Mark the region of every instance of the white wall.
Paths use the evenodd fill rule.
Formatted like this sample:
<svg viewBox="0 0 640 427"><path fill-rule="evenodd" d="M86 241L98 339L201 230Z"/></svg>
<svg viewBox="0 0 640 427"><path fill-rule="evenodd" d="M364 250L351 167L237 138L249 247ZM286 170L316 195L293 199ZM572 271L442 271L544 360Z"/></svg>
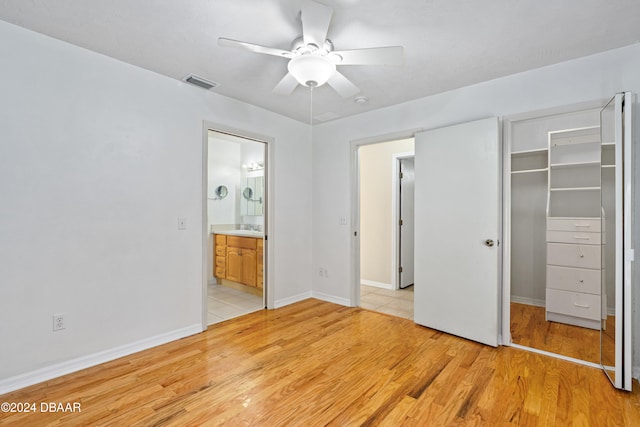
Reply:
<svg viewBox="0 0 640 427"><path fill-rule="evenodd" d="M5 391L200 330L202 316L203 206L202 181L203 121L213 122L273 138L272 159L273 216L269 242L268 278L273 280L271 297L277 303L310 292L311 256L311 184L309 126L44 36L0 21L0 326L0 394ZM67 329L52 333L52 314L65 314ZM187 230L177 230L177 217L187 218Z"/></svg>
<svg viewBox="0 0 640 427"><path fill-rule="evenodd" d="M323 265L331 271L329 278L313 276L313 290L318 293L332 296L334 300L350 301L352 228L346 226L339 226L338 217L344 215L353 221L350 213L352 196L350 186L350 141L397 133L417 128L430 129L492 116L504 116L611 97L614 93L627 90L640 94L640 45L636 45L458 89L452 91L316 126L314 130L313 151L313 266ZM640 325L640 291L638 291L639 276L637 267L635 272L634 325ZM635 347L634 366L640 367L640 327L636 327L634 333ZM640 225L638 203L640 199L640 172L636 176L635 196L635 223ZM635 110L636 125L640 117L639 108L636 101ZM635 141L637 147L640 133L636 132Z"/></svg>

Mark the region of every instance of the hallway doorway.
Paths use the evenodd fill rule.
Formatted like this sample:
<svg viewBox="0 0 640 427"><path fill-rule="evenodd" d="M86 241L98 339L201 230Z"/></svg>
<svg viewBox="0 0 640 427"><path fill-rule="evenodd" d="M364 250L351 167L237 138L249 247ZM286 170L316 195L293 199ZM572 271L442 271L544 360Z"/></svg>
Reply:
<svg viewBox="0 0 640 427"><path fill-rule="evenodd" d="M396 140L358 146L359 172L358 177L360 240L360 275L359 279L360 307L408 319L413 319L413 226L412 192L414 138Z"/></svg>

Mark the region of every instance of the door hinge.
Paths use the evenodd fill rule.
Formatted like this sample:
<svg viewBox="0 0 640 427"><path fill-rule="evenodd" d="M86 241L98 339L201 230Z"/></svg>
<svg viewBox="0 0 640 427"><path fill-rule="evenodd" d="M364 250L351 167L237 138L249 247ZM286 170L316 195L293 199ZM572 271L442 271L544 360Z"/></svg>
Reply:
<svg viewBox="0 0 640 427"><path fill-rule="evenodd" d="M403 180L404 175L403 172L400 172L399 176L401 180L402 178Z"/></svg>
<svg viewBox="0 0 640 427"><path fill-rule="evenodd" d="M402 273L403 272L403 268L401 265L399 268L399 273Z"/></svg>
<svg viewBox="0 0 640 427"><path fill-rule="evenodd" d="M399 226L403 226L403 221L401 218L399 221Z"/></svg>

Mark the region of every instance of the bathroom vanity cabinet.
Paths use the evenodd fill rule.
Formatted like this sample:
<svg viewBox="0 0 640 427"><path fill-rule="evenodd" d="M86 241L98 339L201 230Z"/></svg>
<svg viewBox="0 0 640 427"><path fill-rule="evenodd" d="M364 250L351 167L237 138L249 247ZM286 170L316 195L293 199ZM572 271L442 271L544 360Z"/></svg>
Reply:
<svg viewBox="0 0 640 427"><path fill-rule="evenodd" d="M214 262L214 276L219 279L224 279L250 286L261 288L263 287L263 238L258 238L220 234L216 234L215 239Z"/></svg>

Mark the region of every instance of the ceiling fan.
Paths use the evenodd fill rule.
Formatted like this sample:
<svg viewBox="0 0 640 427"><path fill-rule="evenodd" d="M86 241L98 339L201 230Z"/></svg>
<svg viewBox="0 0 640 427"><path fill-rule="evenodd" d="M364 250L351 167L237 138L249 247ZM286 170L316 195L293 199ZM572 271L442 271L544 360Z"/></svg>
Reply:
<svg viewBox="0 0 640 427"><path fill-rule="evenodd" d="M330 7L315 2L311 0L304 0L301 12L302 30L303 35L292 42L292 49L288 51L220 37L217 42L219 46L239 48L258 53L272 55L289 59L288 72L280 82L274 87L273 92L282 95L290 95L298 84L309 87L317 87L327 83L340 95L344 98L352 97L361 90L335 68L339 66L346 65L401 65L404 60L404 50L402 46L395 46L336 51L331 41L326 38L333 11Z"/></svg>

